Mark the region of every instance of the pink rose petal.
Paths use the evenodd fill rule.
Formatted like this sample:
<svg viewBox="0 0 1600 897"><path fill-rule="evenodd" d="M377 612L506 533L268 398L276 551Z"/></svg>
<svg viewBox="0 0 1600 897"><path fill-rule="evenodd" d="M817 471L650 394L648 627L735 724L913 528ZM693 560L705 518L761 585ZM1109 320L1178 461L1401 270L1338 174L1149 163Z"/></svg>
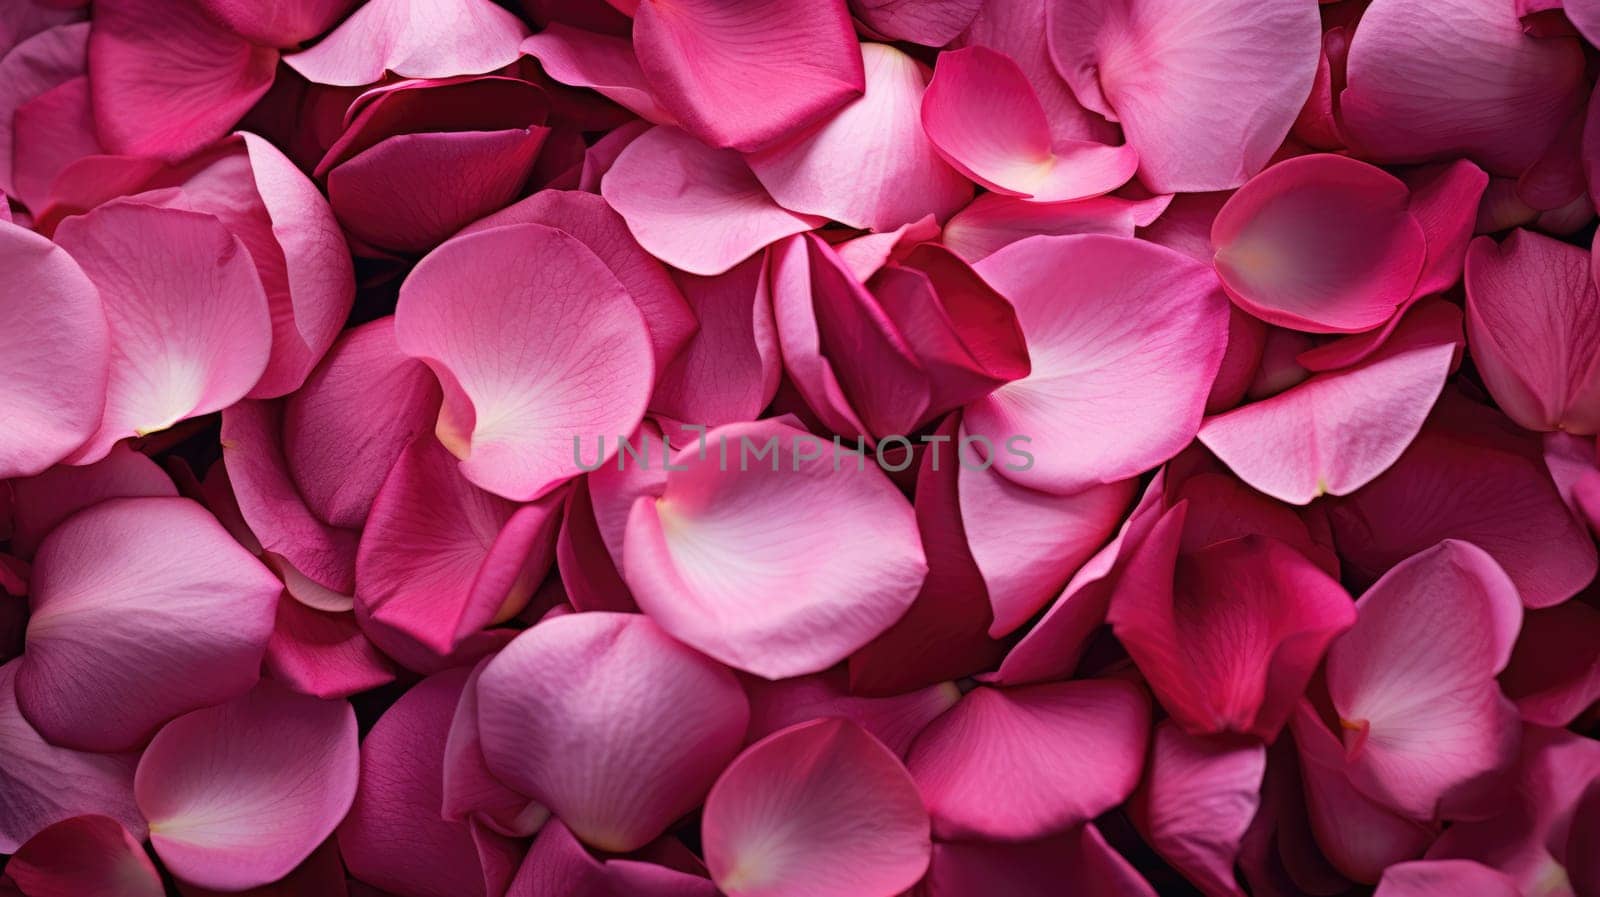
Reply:
<svg viewBox="0 0 1600 897"><path fill-rule="evenodd" d="M314 84L356 86L379 82L388 71L406 78L437 78L489 72L515 62L528 29L518 18L488 0L368 0L328 35L309 49L287 55L284 62Z"/></svg>

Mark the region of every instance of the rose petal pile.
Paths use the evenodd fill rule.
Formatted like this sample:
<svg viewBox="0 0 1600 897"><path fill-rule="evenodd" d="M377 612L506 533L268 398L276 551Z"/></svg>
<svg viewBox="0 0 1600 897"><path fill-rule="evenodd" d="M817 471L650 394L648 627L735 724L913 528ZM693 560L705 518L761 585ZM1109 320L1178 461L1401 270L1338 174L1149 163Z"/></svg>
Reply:
<svg viewBox="0 0 1600 897"><path fill-rule="evenodd" d="M1600 1L1577 0L9 0L0 5L0 897L1335 897L1600 897L1600 257L1593 248L1600 197Z"/></svg>

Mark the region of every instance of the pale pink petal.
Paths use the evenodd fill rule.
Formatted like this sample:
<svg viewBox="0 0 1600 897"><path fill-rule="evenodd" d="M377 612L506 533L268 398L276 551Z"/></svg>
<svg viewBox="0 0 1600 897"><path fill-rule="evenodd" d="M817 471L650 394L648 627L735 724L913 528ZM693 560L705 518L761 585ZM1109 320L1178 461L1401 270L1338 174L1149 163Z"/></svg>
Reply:
<svg viewBox="0 0 1600 897"><path fill-rule="evenodd" d="M634 13L633 39L638 61L659 103L690 133L712 146L748 151L758 150L820 120L863 92L864 82L860 53L844 0L749 0L733 5L717 0L640 0Z"/></svg>
<svg viewBox="0 0 1600 897"><path fill-rule="evenodd" d="M1362 883L1375 883L1388 865L1419 858L1438 835L1438 826L1412 820L1368 798L1352 784L1346 769L1343 746L1318 717L1309 701L1301 701L1290 720L1304 785L1305 808L1315 840L1328 861L1343 875Z"/></svg>
<svg viewBox="0 0 1600 897"><path fill-rule="evenodd" d="M1597 559L1593 541L1564 505L1533 445L1525 445L1518 434L1485 439L1443 422L1426 426L1399 461L1367 487L1332 504L1329 515L1336 543L1353 582L1368 584L1398 562L1449 537L1470 542L1490 553L1515 583L1525 605L1532 608L1554 605L1573 595L1595 578ZM1463 410L1492 428L1498 423L1492 411L1462 400Z"/></svg>
<svg viewBox="0 0 1600 897"><path fill-rule="evenodd" d="M1448 540L1395 566L1359 599L1356 624L1329 647L1327 669L1328 688L1339 717L1353 782L1374 798L1417 819L1430 820L1465 799L1471 800L1484 779L1503 771L1514 761L1517 744L1516 713L1493 679L1507 664L1523 614L1516 587L1488 554L1469 543Z"/></svg>
<svg viewBox="0 0 1600 897"><path fill-rule="evenodd" d="M635 242L623 219L598 195L574 191L544 190L472 224L462 234L510 224L532 223L550 226L582 241L611 271L633 298L649 329L657 372L662 371L684 348L696 330L698 316L665 268ZM699 418L689 418L699 423L715 423Z"/></svg>
<svg viewBox="0 0 1600 897"><path fill-rule="evenodd" d="M1467 326L1473 360L1499 407L1524 428L1588 435L1600 430L1600 294L1592 278L1589 252L1542 235L1518 229L1499 245L1486 236L1473 241L1466 260Z"/></svg>
<svg viewBox="0 0 1600 897"><path fill-rule="evenodd" d="M994 617L990 636L1000 638L1021 627L1056 596L1087 559L1101 547L1120 523L1137 485L1133 479L1099 485L1065 496L1037 491L1009 481L990 464L976 459L965 450L959 463L954 445L943 462L959 466L958 483L962 520L972 554L989 595ZM992 451L986 460L998 460Z"/></svg>
<svg viewBox="0 0 1600 897"><path fill-rule="evenodd" d="M442 443L461 459L461 472L476 485L509 498L526 501L549 492L579 470L578 441L596 434L630 434L642 417L654 376L647 325L626 290L599 258L575 238L543 225L521 223L453 239L418 264L401 287L395 331L402 351L427 363L444 386L444 401L436 430Z"/></svg>
<svg viewBox="0 0 1600 897"><path fill-rule="evenodd" d="M385 317L346 331L301 387L283 402L282 449L290 474L308 509L319 519L337 527L358 529L368 517L374 500L405 446L420 434L429 433L441 398L437 382L425 365L403 354L397 344L393 317Z"/></svg>
<svg viewBox="0 0 1600 897"><path fill-rule="evenodd" d="M1192 737L1171 721L1156 726L1147 777L1130 803L1130 814L1143 836L1161 856L1210 897L1244 897L1233 872L1245 833L1258 808L1267 758L1265 746L1251 741Z"/></svg>
<svg viewBox="0 0 1600 897"><path fill-rule="evenodd" d="M929 819L913 781L897 757L872 736L846 719L823 719L799 724L769 736L745 750L720 776L707 799L701 827L707 866L721 891L731 897L895 897L922 877L930 856Z"/></svg>
<svg viewBox="0 0 1600 897"><path fill-rule="evenodd" d="M548 619L516 638L485 668L478 684L479 722L482 750L490 768L501 780L545 805L589 845L615 852L634 850L659 836L672 823L699 804L717 774L738 749L748 722L748 706L736 679L726 669L672 640L646 617L632 614L580 613Z"/></svg>
<svg viewBox="0 0 1600 897"><path fill-rule="evenodd" d="M897 755L904 757L916 736L935 718L953 706L962 695L954 683L945 682L892 696L872 697L852 694L843 667L820 674L772 682L752 676L741 677L750 702L751 714L746 742L754 742L780 730L799 723L830 717L847 718L871 734Z"/></svg>
<svg viewBox="0 0 1600 897"><path fill-rule="evenodd" d="M672 116L660 107L652 94L631 42L624 37L595 33L556 23L523 41L520 51L537 59L546 73L560 83L593 90L654 124L675 124Z"/></svg>
<svg viewBox="0 0 1600 897"><path fill-rule="evenodd" d="M1600 698L1600 656L1589 647L1600 642L1600 610L1580 600L1572 600L1549 608L1528 612L1509 663L1499 679L1502 689L1517 705L1524 720L1540 725L1559 727L1569 725Z"/></svg>
<svg viewBox="0 0 1600 897"><path fill-rule="evenodd" d="M0 376L7 385L0 403L0 478L38 474L76 450L100 425L107 376L109 347L107 327L96 286L69 254L45 238L12 223L0 223L0 265L7 273L7 287L0 295Z"/></svg>
<svg viewBox="0 0 1600 897"><path fill-rule="evenodd" d="M977 271L1014 304L1026 338L1033 372L967 407L965 427L998 447L1015 445L1032 453L1032 462L1002 462L1001 473L1021 485L1061 494L1099 482L1111 482L1146 471L1175 454L1193 438L1225 349L1229 305L1211 271L1175 252L1141 241L1104 235L1038 236L1004 247L978 264Z"/></svg>
<svg viewBox="0 0 1600 897"><path fill-rule="evenodd" d="M1471 860L1421 860L1396 864L1386 869L1374 893L1374 897L1452 897L1469 894L1479 897L1523 897L1523 893L1510 878L1503 873Z"/></svg>
<svg viewBox="0 0 1600 897"><path fill-rule="evenodd" d="M1066 834L1024 843L979 842L936 842L929 871L921 886L927 897L986 897L1000 893L1010 897L1059 897L1063 892L1079 897L1156 897L1156 892L1123 857L1110 847L1093 824L1086 824Z"/></svg>
<svg viewBox="0 0 1600 897"><path fill-rule="evenodd" d="M980 184L1002 194L1049 202L1076 200L1104 194L1126 182L1140 162L1130 145L1115 147L1084 140L1052 141L1049 119L1021 68L1005 54L978 45L940 54L935 74L922 101L921 120L929 139L947 161Z"/></svg>
<svg viewBox="0 0 1600 897"><path fill-rule="evenodd" d="M15 507L12 519L11 550L23 559L30 559L42 540L54 527L78 511L111 498L146 496L176 496L177 491L168 475L147 456L124 445L118 445L101 461L85 467L58 466L36 476L12 480L10 486Z"/></svg>
<svg viewBox="0 0 1600 897"><path fill-rule="evenodd" d="M32 99L85 73L87 43L90 26L86 22L53 27L35 34L8 50L0 50L0 191L13 194L18 192L14 178L14 116L17 110Z"/></svg>
<svg viewBox="0 0 1600 897"><path fill-rule="evenodd" d="M709 147L676 128L658 127L636 138L623 150L601 182L601 194L624 219L641 246L662 261L690 273L709 276L723 273L770 243L824 223L821 217L795 214L778 206L738 153Z"/></svg>
<svg viewBox="0 0 1600 897"><path fill-rule="evenodd" d="M900 40L932 47L943 46L958 36L968 27L983 5L981 0L850 0L850 8L855 17L868 28L887 39Z"/></svg>
<svg viewBox="0 0 1600 897"><path fill-rule="evenodd" d="M1030 840L1061 832L1094 818L1129 797L1139 779L1150 729L1150 702L1141 688L1121 680L1081 680L1002 689L984 686L967 693L956 706L933 721L915 741L907 762L941 838L977 838L1009 841Z"/></svg>
<svg viewBox="0 0 1600 897"><path fill-rule="evenodd" d="M74 257L99 290L113 340L105 414L98 431L73 457L78 464L100 460L120 438L163 430L184 419L220 410L244 396L262 376L270 354L271 330L267 299L246 248L212 216L120 200L61 223L56 240Z"/></svg>
<svg viewBox="0 0 1600 897"><path fill-rule="evenodd" d="M330 34L309 49L284 56L284 62L314 84L354 86L376 83L388 72L408 78L437 78L490 72L516 62L521 42L527 35L527 27L511 13L486 0L368 0Z"/></svg>
<svg viewBox="0 0 1600 897"><path fill-rule="evenodd" d="M508 836L525 837L544 824L551 816L546 808L502 783L489 769L482 748L479 718L477 686L484 668L495 658L491 655L484 658L475 665L456 706L445 745L441 814L447 820L463 822L474 816Z"/></svg>
<svg viewBox="0 0 1600 897"><path fill-rule="evenodd" d="M360 541L356 570L355 609L364 631L398 660L407 661L404 650L387 648L391 634L443 657L455 651L465 639L484 628L508 620L522 610L554 560L555 529L564 497L558 493L522 506L471 485L459 472L455 458L429 434L423 434L403 450L375 499Z"/></svg>
<svg viewBox="0 0 1600 897"><path fill-rule="evenodd" d="M632 507L626 534L624 575L641 608L674 636L738 669L775 679L829 668L886 629L907 610L928 571L911 507L885 475L862 457L777 421L729 424L708 433L709 451L703 456L687 448L678 452L661 497L641 496Z"/></svg>
<svg viewBox="0 0 1600 897"><path fill-rule="evenodd" d="M857 228L886 232L931 214L943 220L972 197L973 185L943 161L923 132L919 112L926 82L925 70L918 61L891 46L869 43L861 46L867 93L840 109L818 127L750 155L747 160L756 176L780 206L799 213L818 215Z"/></svg>
<svg viewBox="0 0 1600 897"><path fill-rule="evenodd" d="M1051 53L1057 67L1085 106L1121 123L1131 149L1138 154L1140 178L1149 189L1162 193L1211 191L1236 187L1262 169L1287 135L1311 89L1320 54L1320 26L1316 5L1305 0L1265 4L1239 0L1093 0L1083 3L1048 5L1048 34Z"/></svg>
<svg viewBox="0 0 1600 897"><path fill-rule="evenodd" d="M1329 642L1352 625L1356 609L1339 583L1292 547L1269 537L1253 536L1221 542L1187 555L1177 554L1188 504L1181 501L1152 531L1117 584L1107 618L1161 702L1189 734L1250 733L1269 740L1280 730L1316 669Z"/></svg>
<svg viewBox="0 0 1600 897"><path fill-rule="evenodd" d="M172 162L187 156L226 134L251 106L266 93L274 78L279 55L275 49L254 45L206 14L197 3L170 3L159 0L109 0L96 5L89 54L90 83L99 138L112 153L159 157Z"/></svg>
<svg viewBox="0 0 1600 897"><path fill-rule="evenodd" d="M651 412L673 419L709 426L756 418L775 396L782 370L773 314L765 253L746 261L720 276L709 278L680 273L674 278L700 327L679 355L663 366L651 402Z"/></svg>
<svg viewBox="0 0 1600 897"><path fill-rule="evenodd" d="M625 895L629 897L716 897L716 886L706 877L644 860L621 857L600 860L591 855L560 820L553 820L543 827L522 863L505 897L564 897L568 895Z"/></svg>
<svg viewBox="0 0 1600 897"><path fill-rule="evenodd" d="M1366 158L1385 163L1417 163L1466 156L1493 174L1515 177L1537 160L1585 100L1584 55L1578 40L1568 37L1541 39L1525 33L1512 4L1489 0L1447 0L1422 7L1400 0L1377 0L1362 16L1348 53L1347 86L1338 99L1344 133ZM1496 72L1492 79L1480 76L1484 71Z"/></svg>
<svg viewBox="0 0 1600 897"><path fill-rule="evenodd" d="M263 4L247 0L197 0L197 5L237 34L258 45L274 47L292 47L323 33L355 5L355 0L293 0Z"/></svg>
<svg viewBox="0 0 1600 897"><path fill-rule="evenodd" d="M1381 351L1354 367L1319 374L1279 394L1205 420L1198 439L1252 487L1290 504L1305 504L1324 494L1347 495L1363 487L1392 466L1421 429L1450 374L1461 343L1460 311L1446 302L1431 302L1410 313Z"/></svg>
<svg viewBox="0 0 1600 897"><path fill-rule="evenodd" d="M134 784L140 809L150 822L152 844L166 867L178 877L208 889L241 890L273 882L291 872L332 833L349 808L356 792L359 758L356 718L350 703L298 695L269 680L230 702L186 713L161 729L142 756Z"/></svg>
<svg viewBox="0 0 1600 897"><path fill-rule="evenodd" d="M159 875L139 842L116 820L102 815L84 815L61 821L38 833L19 849L6 865L6 873L28 897L82 897L102 894L120 897L163 897L165 892Z"/></svg>
<svg viewBox="0 0 1600 897"><path fill-rule="evenodd" d="M281 584L198 505L184 498L115 498L72 516L45 539L36 556L26 651L17 676L18 701L32 723L56 743L92 750L124 750L143 744L160 725L180 713L233 698L256 683Z"/></svg>
<svg viewBox="0 0 1600 897"><path fill-rule="evenodd" d="M491 836L475 840L471 825L441 819L444 760L448 731L470 670L459 667L424 679L405 693L381 717L361 742L359 783L350 812L338 829L339 850L352 876L400 897L494 897L504 893L523 849L520 843Z"/></svg>
<svg viewBox="0 0 1600 897"><path fill-rule="evenodd" d="M1095 233L1132 237L1136 227L1148 226L1163 213L1172 197L1158 196L1147 199L1126 199L1115 196L1096 197L1075 202L1040 203L995 193L984 193L954 215L945 225L940 239L943 244L970 263L975 263L1005 246L1032 235Z"/></svg>
<svg viewBox="0 0 1600 897"><path fill-rule="evenodd" d="M267 645L263 668L272 678L301 693L328 699L345 697L384 685L394 680L396 675L394 664L380 652L362 632L352 612L334 613L316 609L298 600L279 600L275 626Z"/></svg>
<svg viewBox="0 0 1600 897"><path fill-rule="evenodd" d="M1342 156L1319 154L1293 158L1272 166L1236 191L1216 217L1211 234L1218 274L1232 299L1266 322L1309 332L1357 332L1379 326L1410 298L1427 256L1424 230L1407 208L1411 193L1404 182L1374 166Z"/></svg>

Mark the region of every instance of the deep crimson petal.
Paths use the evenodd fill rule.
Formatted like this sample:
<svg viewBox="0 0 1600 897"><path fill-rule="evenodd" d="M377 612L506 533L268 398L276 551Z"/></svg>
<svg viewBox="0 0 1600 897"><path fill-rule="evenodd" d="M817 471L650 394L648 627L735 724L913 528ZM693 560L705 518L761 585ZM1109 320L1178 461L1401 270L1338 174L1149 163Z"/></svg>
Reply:
<svg viewBox="0 0 1600 897"><path fill-rule="evenodd" d="M899 756L904 757L916 736L934 719L954 705L961 697L960 690L949 681L896 695L873 697L852 694L842 667L821 674L775 681L746 676L741 678L752 709L746 742L755 742L775 732L803 722L830 717L842 717L856 723Z"/></svg>
<svg viewBox="0 0 1600 897"><path fill-rule="evenodd" d="M1062 835L1030 842L1010 843L984 841L935 842L929 873L922 885L927 897L983 897L1001 892L1009 897L1058 897L1066 886L1075 897L1156 897L1156 892L1131 864L1107 844L1097 828L1091 822Z"/></svg>
<svg viewBox="0 0 1600 897"><path fill-rule="evenodd" d="M80 897L91 894L114 894L118 897L161 897L165 892L159 875L138 841L116 820L106 816L86 815L63 820L41 831L20 848L7 864L5 873L30 897Z"/></svg>
<svg viewBox="0 0 1600 897"><path fill-rule="evenodd" d="M1600 699L1600 655L1588 648L1600 641L1600 610L1579 599L1526 613L1516 646L1500 681L1503 691L1517 704L1523 720L1543 726L1567 726Z"/></svg>

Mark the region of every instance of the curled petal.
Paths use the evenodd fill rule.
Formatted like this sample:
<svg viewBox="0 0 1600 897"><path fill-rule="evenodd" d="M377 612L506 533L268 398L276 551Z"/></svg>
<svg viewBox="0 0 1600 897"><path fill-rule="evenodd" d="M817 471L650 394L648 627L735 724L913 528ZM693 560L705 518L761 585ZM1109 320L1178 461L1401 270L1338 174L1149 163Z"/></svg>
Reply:
<svg viewBox="0 0 1600 897"><path fill-rule="evenodd" d="M504 834L514 837L524 837L548 821L550 815L547 809L504 784L489 770L482 746L477 688L482 672L495 655L485 657L475 665L457 703L446 741L444 755L442 816L447 820L463 822L475 816Z"/></svg>
<svg viewBox="0 0 1600 897"><path fill-rule="evenodd" d="M405 78L441 78L490 72L516 62L527 28L518 18L488 0L372 0L363 4L331 33L309 49L284 56L285 63L316 85L357 86L379 82L387 71Z"/></svg>
<svg viewBox="0 0 1600 897"><path fill-rule="evenodd" d="M549 76L562 84L592 89L653 124L675 124L672 116L661 108L654 98L630 41L625 38L586 31L558 23L553 23L545 29L526 39L521 46L522 52L536 58Z"/></svg>
<svg viewBox="0 0 1600 897"><path fill-rule="evenodd" d="M138 841L116 819L99 815L85 815L63 820L41 831L20 848L7 864L6 873L28 897L78 897L89 894L115 894L119 897L162 897L165 892L159 875Z"/></svg>
<svg viewBox="0 0 1600 897"><path fill-rule="evenodd" d="M1114 196L1097 197L1074 202L1040 203L996 193L985 193L954 215L945 225L940 239L943 244L968 262L973 264L1003 247L1029 236L1044 234L1064 235L1084 233L1098 233L1132 237L1136 228L1148 226L1160 216L1171 201L1171 197L1161 196L1140 200L1132 200Z"/></svg>
<svg viewBox="0 0 1600 897"><path fill-rule="evenodd" d="M345 697L384 685L394 680L396 675L394 664L378 650L360 629L353 614L322 611L297 600L279 600L275 625L264 659L264 669L272 678L301 693L328 699Z"/></svg>

